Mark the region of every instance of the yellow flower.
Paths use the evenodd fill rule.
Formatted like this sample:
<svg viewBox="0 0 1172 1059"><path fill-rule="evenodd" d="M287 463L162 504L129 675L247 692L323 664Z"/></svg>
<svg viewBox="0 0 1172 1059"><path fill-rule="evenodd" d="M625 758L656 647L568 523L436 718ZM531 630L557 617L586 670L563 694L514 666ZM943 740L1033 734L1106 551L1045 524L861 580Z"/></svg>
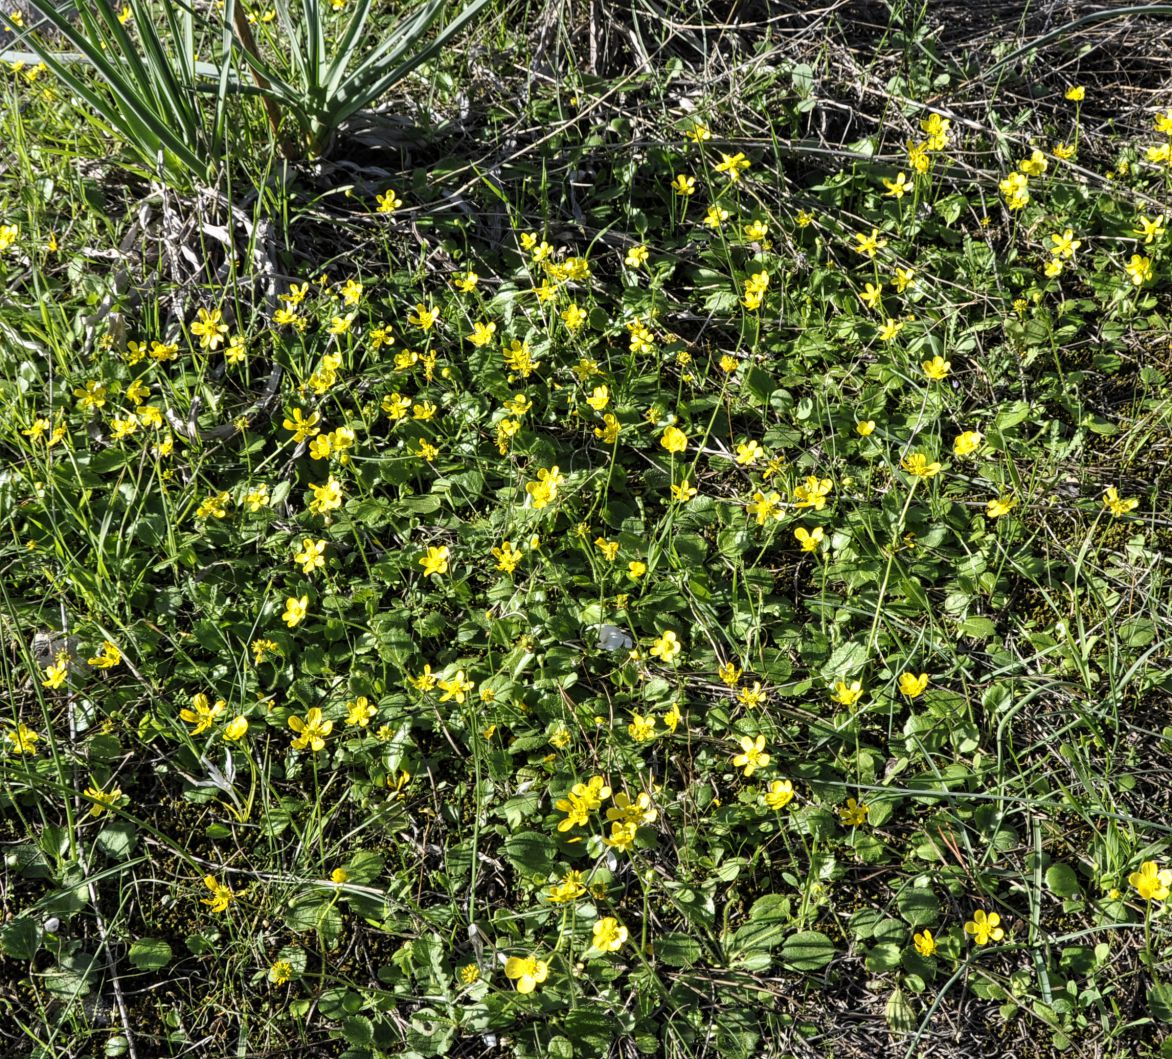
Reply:
<svg viewBox="0 0 1172 1059"><path fill-rule="evenodd" d="M964 923L964 931L973 937L974 942L978 945L985 945L991 940L997 943L1003 939L1005 932L1000 926L1000 917L998 913L994 912L986 914L984 910L977 909L973 914L973 919Z"/></svg>
<svg viewBox="0 0 1172 1059"><path fill-rule="evenodd" d="M480 970L476 965L470 963L461 967L459 973L461 982L466 985L474 984L480 977Z"/></svg>
<svg viewBox="0 0 1172 1059"><path fill-rule="evenodd" d="M200 338L200 348L215 350L224 342L224 337L229 330L226 324L222 323L222 310L216 309L209 311L201 307L198 311L198 320L190 325L191 332Z"/></svg>
<svg viewBox="0 0 1172 1059"><path fill-rule="evenodd" d="M740 742L742 753L734 756L732 762L735 767L743 768L743 775L748 779L757 769L766 767L771 759L771 755L764 751L765 745L765 737L759 734L754 738L747 736L741 737Z"/></svg>
<svg viewBox="0 0 1172 1059"><path fill-rule="evenodd" d="M951 363L943 359L939 354L930 359L922 362L921 366L924 373L928 379L935 381L940 381L947 377L951 369Z"/></svg>
<svg viewBox="0 0 1172 1059"><path fill-rule="evenodd" d="M51 689L62 687L68 675L69 667L68 659L63 651L57 655L55 663L44 668L45 677L42 681L42 686Z"/></svg>
<svg viewBox="0 0 1172 1059"><path fill-rule="evenodd" d="M430 330L439 318L438 310L434 307L429 307L421 303L417 303L414 312L408 315L408 322L425 331Z"/></svg>
<svg viewBox="0 0 1172 1059"><path fill-rule="evenodd" d="M812 530L808 531L803 527L799 527L794 530L794 534L801 546L802 551L807 552L813 552L817 550L824 538L824 532L822 527L816 527Z"/></svg>
<svg viewBox="0 0 1172 1059"><path fill-rule="evenodd" d="M668 630L661 634L653 643L650 649L651 655L660 658L665 664L671 662L680 654L682 647L674 631Z"/></svg>
<svg viewBox="0 0 1172 1059"><path fill-rule="evenodd" d="M673 702L669 711L665 712L662 718L665 726L670 732L675 733L682 718L678 703Z"/></svg>
<svg viewBox="0 0 1172 1059"><path fill-rule="evenodd" d="M909 672L904 672L899 678L899 688L902 694L910 698L916 698L924 692L929 682L929 675L923 672L918 676Z"/></svg>
<svg viewBox="0 0 1172 1059"><path fill-rule="evenodd" d="M685 131L685 136L694 143L699 143L708 141L712 135L710 129L700 121L696 121L691 128Z"/></svg>
<svg viewBox="0 0 1172 1059"><path fill-rule="evenodd" d="M705 216L704 223L708 227L715 229L720 227L723 222L729 218L729 211L718 205L710 205L707 209Z"/></svg>
<svg viewBox="0 0 1172 1059"><path fill-rule="evenodd" d="M768 224L760 219L755 219L749 224L744 226L744 234L747 240L752 241L761 241L767 238L768 232ZM757 275L765 277L765 286L768 286L768 276L764 272ZM755 275L753 290L760 283ZM747 288L750 285L746 283Z"/></svg>
<svg viewBox="0 0 1172 1059"><path fill-rule="evenodd" d="M308 710L304 718L292 715L288 720L288 725L298 736L291 743L292 750L302 750L308 747L313 752L318 752L325 747L325 738L332 732L333 720L323 720L322 710L316 706Z"/></svg>
<svg viewBox="0 0 1172 1059"><path fill-rule="evenodd" d="M863 437L870 436L874 431L876 424L874 420L863 420L856 422L855 427L856 433Z"/></svg>
<svg viewBox="0 0 1172 1059"><path fill-rule="evenodd" d="M913 453L901 459L901 467L908 473L916 477L931 477L937 474L942 468L940 462L930 461L924 453Z"/></svg>
<svg viewBox="0 0 1172 1059"><path fill-rule="evenodd" d="M206 694L201 692L194 695L191 700L192 708L180 710L180 719L194 726L191 732L192 736L200 734L210 728L215 719L224 711L226 704L224 700L218 698L213 704Z"/></svg>
<svg viewBox="0 0 1172 1059"><path fill-rule="evenodd" d="M1020 210L1028 204L1030 198L1028 177L1024 173L1012 172L999 183L999 189L1006 200L1007 207L1012 211Z"/></svg>
<svg viewBox="0 0 1172 1059"><path fill-rule="evenodd" d="M1143 236L1145 245L1150 244L1154 241L1160 239L1165 233L1165 216L1161 215L1153 219L1141 215L1138 220L1138 226L1134 231Z"/></svg>
<svg viewBox="0 0 1172 1059"><path fill-rule="evenodd" d="M367 728L371 720L377 715L377 708L364 696L359 696L355 700L346 703L347 715L345 722L346 726Z"/></svg>
<svg viewBox="0 0 1172 1059"><path fill-rule="evenodd" d="M722 682L731 687L735 687L740 679L742 672L732 661L722 663L718 670L718 675Z"/></svg>
<svg viewBox="0 0 1172 1059"><path fill-rule="evenodd" d="M764 525L770 516L777 521L781 520L784 516L780 495L774 491L766 494L756 490L753 495L753 501L747 505L747 510L750 514L755 516L758 525Z"/></svg>
<svg viewBox="0 0 1172 1059"><path fill-rule="evenodd" d="M460 704L464 704L467 694L475 687L474 683L466 677L465 671L459 670L451 677L437 680L437 685L443 693L440 697L441 702L453 700Z"/></svg>
<svg viewBox="0 0 1172 1059"><path fill-rule="evenodd" d="M548 899L551 903L558 904L568 903L584 895L587 890L582 882L582 871L568 870L560 882L551 885L547 894Z"/></svg>
<svg viewBox="0 0 1172 1059"><path fill-rule="evenodd" d="M90 807L89 815L95 817L99 816L104 812L116 806L122 796L121 788L115 787L107 793L98 787L91 785L84 790L83 795L95 803Z"/></svg>
<svg viewBox="0 0 1172 1059"><path fill-rule="evenodd" d="M607 561L612 562L616 559L619 547L619 542L615 541L610 541L601 535L594 542Z"/></svg>
<svg viewBox="0 0 1172 1059"><path fill-rule="evenodd" d="M748 708L757 708L762 705L767 697L760 681L754 681L753 685L742 688L738 694L737 699L741 703Z"/></svg>
<svg viewBox="0 0 1172 1059"><path fill-rule="evenodd" d="M311 575L315 570L325 565L324 553L327 543L324 539L315 541L307 536L302 543L302 550L294 555L294 560L302 565L302 570L305 575Z"/></svg>
<svg viewBox="0 0 1172 1059"><path fill-rule="evenodd" d="M592 930L594 948L604 952L615 952L628 940L628 931L626 927L619 924L614 917L604 917L594 924Z"/></svg>
<svg viewBox="0 0 1172 1059"><path fill-rule="evenodd" d="M1152 278L1152 259L1134 253L1130 260L1124 267L1125 272L1133 285L1139 286Z"/></svg>
<svg viewBox="0 0 1172 1059"><path fill-rule="evenodd" d="M873 259L878 250L887 245L887 239L879 237L878 229L872 228L871 235L855 234L854 238L857 244L854 248L856 251Z"/></svg>
<svg viewBox="0 0 1172 1059"><path fill-rule="evenodd" d="M770 783L768 790L764 794L764 799L767 806L774 810L779 811L789 804L795 795L791 780L775 780Z"/></svg>
<svg viewBox="0 0 1172 1059"><path fill-rule="evenodd" d="M576 332L581 329L587 318L587 314L580 306L572 303L563 310L560 315L567 329L572 332Z"/></svg>
<svg viewBox="0 0 1172 1059"><path fill-rule="evenodd" d="M677 174L674 179L671 186L674 193L680 196L687 197L693 195L696 189L696 182L694 177L683 174Z"/></svg>
<svg viewBox="0 0 1172 1059"><path fill-rule="evenodd" d="M1081 240L1073 239L1073 229L1067 228L1061 233L1051 234L1050 239L1052 246L1050 253L1055 256L1070 260L1082 244Z"/></svg>
<svg viewBox="0 0 1172 1059"><path fill-rule="evenodd" d="M1172 869L1161 869L1156 861L1144 861L1139 871L1134 872L1129 875L1129 883L1134 888L1141 899L1147 901L1167 899L1172 887Z"/></svg>
<svg viewBox="0 0 1172 1059"><path fill-rule="evenodd" d="M502 357L507 368L520 374L522 378L527 378L540 366L539 362L533 360L528 342L514 339L502 352Z"/></svg>
<svg viewBox="0 0 1172 1059"><path fill-rule="evenodd" d="M738 443L736 447L736 463L743 466L752 464L765 452L756 440L751 440L743 443Z"/></svg>
<svg viewBox="0 0 1172 1059"><path fill-rule="evenodd" d="M631 248L627 253L624 262L629 268L637 268L643 265L647 262L649 255L649 251L647 247L643 245L638 245Z"/></svg>
<svg viewBox="0 0 1172 1059"><path fill-rule="evenodd" d="M882 342L889 342L894 340L904 327L904 323L893 318L887 318L878 330L878 336Z"/></svg>
<svg viewBox="0 0 1172 1059"><path fill-rule="evenodd" d="M286 418L283 423L285 429L294 433L293 441L298 444L319 434L321 430L317 425L320 420L320 414L315 411L305 418L301 409L293 409L292 418Z"/></svg>
<svg viewBox="0 0 1172 1059"><path fill-rule="evenodd" d="M430 664L425 664L423 672L418 677L408 677L408 681L418 690L423 691L429 691L435 688L437 681L437 677L432 674Z"/></svg>
<svg viewBox="0 0 1172 1059"><path fill-rule="evenodd" d="M886 178L882 178L882 182L887 189L886 195L900 200L906 192L907 193L913 189L913 183L907 179L905 172L899 172L897 176L893 181Z"/></svg>
<svg viewBox="0 0 1172 1059"><path fill-rule="evenodd" d="M314 497L308 506L312 514L325 514L340 507L342 503L342 490L340 484L331 474L323 484L309 486Z"/></svg>
<svg viewBox="0 0 1172 1059"><path fill-rule="evenodd" d="M1055 278L1061 274L1063 270L1063 261L1059 258L1053 257L1047 261L1043 268L1044 275L1049 278Z"/></svg>
<svg viewBox="0 0 1172 1059"><path fill-rule="evenodd" d="M521 560L523 554L508 540L504 540L500 546L491 549L491 555L498 560L495 568L508 574L512 574Z"/></svg>
<svg viewBox="0 0 1172 1059"><path fill-rule="evenodd" d="M491 341L496 330L496 324L491 322L486 323L482 322L475 322L473 325L473 332L465 336L472 344L478 347L482 347L486 345Z"/></svg>
<svg viewBox="0 0 1172 1059"><path fill-rule="evenodd" d="M926 958L933 956L936 952L937 948L936 942L930 930L925 929L924 931L913 935L913 942L916 950L919 955Z"/></svg>
<svg viewBox="0 0 1172 1059"><path fill-rule="evenodd" d="M908 163L915 172L923 174L928 172L932 164L927 147L927 142L916 143L910 141L906 143Z"/></svg>
<svg viewBox="0 0 1172 1059"><path fill-rule="evenodd" d="M1064 160L1068 160L1074 156L1075 152L1074 146L1063 143L1056 143L1052 149L1052 153L1058 158Z"/></svg>
<svg viewBox="0 0 1172 1059"><path fill-rule="evenodd" d="M953 446L954 454L959 457L964 457L970 455L979 449L983 441L983 435L978 431L964 431L954 439Z"/></svg>
<svg viewBox="0 0 1172 1059"><path fill-rule="evenodd" d="M393 189L388 189L384 193L376 194L377 212L384 214L388 214L392 213L403 205L403 201Z"/></svg>
<svg viewBox="0 0 1172 1059"><path fill-rule="evenodd" d="M1066 89L1064 97L1067 101L1081 102L1085 97L1085 88L1082 86L1071 86Z"/></svg>
<svg viewBox="0 0 1172 1059"><path fill-rule="evenodd" d="M471 270L461 273L457 273L453 275L452 282L461 293L471 293L478 285L480 278L478 274Z"/></svg>
<svg viewBox="0 0 1172 1059"><path fill-rule="evenodd" d="M439 546L429 546L426 552L418 561L423 568L424 576L430 576L434 574L442 575L448 572L449 565L450 551L446 545Z"/></svg>
<svg viewBox="0 0 1172 1059"><path fill-rule="evenodd" d="M1017 498L1011 495L1005 495L988 501L986 505L986 515L990 518L998 518L1004 516L1017 505Z"/></svg>
<svg viewBox="0 0 1172 1059"><path fill-rule="evenodd" d="M288 627L292 628L299 624L307 615L308 607L308 595L303 595L299 597L288 597L286 601L286 607L282 617Z"/></svg>
<svg viewBox="0 0 1172 1059"><path fill-rule="evenodd" d="M538 470L537 479L526 484L526 492L531 499L533 508L540 510L555 500L560 486L564 480L556 464L547 469L543 468Z"/></svg>
<svg viewBox="0 0 1172 1059"><path fill-rule="evenodd" d="M608 846L623 852L627 851L635 842L637 835L637 825L633 822L616 822L611 824L611 833L609 837L604 837L604 843Z"/></svg>
<svg viewBox="0 0 1172 1059"><path fill-rule="evenodd" d="M915 278L915 270L910 268L905 269L901 267L896 267L893 282L897 293L902 294L909 286L913 285Z"/></svg>
<svg viewBox="0 0 1172 1059"><path fill-rule="evenodd" d="M691 485L689 479L685 478L678 483L673 483L671 487L671 492L673 500L682 502L686 502L697 496L698 490Z"/></svg>
<svg viewBox="0 0 1172 1059"><path fill-rule="evenodd" d="M591 396L586 399L586 403L597 412L601 412L606 408L610 399L609 388L605 385L601 385L593 389Z"/></svg>
<svg viewBox="0 0 1172 1059"><path fill-rule="evenodd" d="M748 169L751 164L742 151L730 156L725 153L721 153L721 162L714 166L716 172L726 174L730 181L734 183L738 182L743 171Z"/></svg>
<svg viewBox="0 0 1172 1059"><path fill-rule="evenodd" d="M87 664L93 667L101 669L109 669L119 664L122 657L118 647L108 640L104 640L101 651L94 657L87 659Z"/></svg>
<svg viewBox="0 0 1172 1059"><path fill-rule="evenodd" d="M1135 498L1120 498L1116 486L1110 486L1105 492L1103 502L1106 509L1115 517L1119 517L1135 509L1139 504L1139 500Z"/></svg>
<svg viewBox="0 0 1172 1059"><path fill-rule="evenodd" d="M268 976L271 982L276 985L283 985L288 983L293 978L295 971L293 965L287 960L279 959L271 965Z"/></svg>
<svg viewBox="0 0 1172 1059"><path fill-rule="evenodd" d="M201 903L209 906L213 912L220 913L226 911L236 896L234 892L227 884L219 882L212 876L208 875L203 880L205 887L211 891L211 897L201 899Z"/></svg>
<svg viewBox="0 0 1172 1059"><path fill-rule="evenodd" d="M795 223L800 228L804 228L808 226L813 222L814 218L813 216L803 209L799 211L795 217Z"/></svg>
<svg viewBox="0 0 1172 1059"><path fill-rule="evenodd" d="M861 697L864 691L860 681L856 680L849 684L839 679L834 685L832 691L832 700L842 705L851 706Z"/></svg>
<svg viewBox="0 0 1172 1059"><path fill-rule="evenodd" d="M1032 150L1030 158L1020 162L1018 168L1020 172L1028 176L1039 177L1043 175L1048 167L1048 161L1042 151L1036 148Z"/></svg>
<svg viewBox="0 0 1172 1059"><path fill-rule="evenodd" d="M819 479L815 476L808 476L803 484L794 488L795 508L812 508L818 512L826 506L826 498L833 489L833 482L829 479Z"/></svg>
<svg viewBox="0 0 1172 1059"><path fill-rule="evenodd" d="M231 742L237 742L247 733L248 727L248 722L246 718L238 715L225 726L223 734L224 739Z"/></svg>
<svg viewBox="0 0 1172 1059"><path fill-rule="evenodd" d="M883 284L874 285L868 281L863 292L859 294L860 301L867 307L871 309L875 309L879 307L881 303Z"/></svg>
<svg viewBox="0 0 1172 1059"><path fill-rule="evenodd" d="M538 985L546 981L549 971L548 963L533 956L523 957L510 957L505 963L505 973L508 978L515 981L517 993L526 994L532 993Z"/></svg>
<svg viewBox="0 0 1172 1059"><path fill-rule="evenodd" d="M628 733L636 742L646 742L656 737L656 718L652 715L644 716L638 713L632 713L632 720L628 725Z"/></svg>
<svg viewBox="0 0 1172 1059"><path fill-rule="evenodd" d="M23 754L36 755L36 745L40 737L36 731L22 723L18 722L15 729L6 730L4 734L7 741L11 745L10 749L12 754Z"/></svg>
<svg viewBox="0 0 1172 1059"><path fill-rule="evenodd" d="M670 454L681 454L687 450L688 438L686 434L675 426L669 426L664 432L661 438L661 444Z"/></svg>
<svg viewBox="0 0 1172 1059"><path fill-rule="evenodd" d="M920 128L927 136L925 147L929 150L942 150L946 144L950 130L951 120L936 112L932 112L920 124Z"/></svg>
<svg viewBox="0 0 1172 1059"><path fill-rule="evenodd" d="M844 826L853 827L863 826L867 821L870 808L865 803L857 802L855 798L848 798L845 806L839 809L840 818Z"/></svg>

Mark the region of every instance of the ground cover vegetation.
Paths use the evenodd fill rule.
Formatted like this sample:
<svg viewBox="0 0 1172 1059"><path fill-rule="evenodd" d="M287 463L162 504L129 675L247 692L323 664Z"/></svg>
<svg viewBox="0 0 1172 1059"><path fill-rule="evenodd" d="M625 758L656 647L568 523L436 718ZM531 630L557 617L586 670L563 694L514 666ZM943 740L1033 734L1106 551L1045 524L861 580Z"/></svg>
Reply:
<svg viewBox="0 0 1172 1059"><path fill-rule="evenodd" d="M354 0L112 5L96 0L73 11L6 6L0 226L0 512L0 676L0 1053L16 1057L295 1056L1152 1056L1172 1054L1169 493L1172 88L1159 61L1169 30L1161 7L1086 14L1064 4L1007 6L989 20L947 5L652 3L414 5Z"/></svg>

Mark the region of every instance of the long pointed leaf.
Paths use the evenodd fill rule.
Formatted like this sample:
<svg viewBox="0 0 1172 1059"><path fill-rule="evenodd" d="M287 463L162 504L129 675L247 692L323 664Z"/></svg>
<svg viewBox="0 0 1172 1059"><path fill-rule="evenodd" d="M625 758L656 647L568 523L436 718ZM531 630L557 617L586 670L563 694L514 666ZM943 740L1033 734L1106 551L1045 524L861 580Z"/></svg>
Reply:
<svg viewBox="0 0 1172 1059"><path fill-rule="evenodd" d="M344 93L350 97L330 111L329 122L335 127L358 111L369 106L393 86L430 59L473 18L478 14L489 0L474 0L460 14L439 33L435 39L402 64L372 83L364 83L357 78L351 87L351 92Z"/></svg>

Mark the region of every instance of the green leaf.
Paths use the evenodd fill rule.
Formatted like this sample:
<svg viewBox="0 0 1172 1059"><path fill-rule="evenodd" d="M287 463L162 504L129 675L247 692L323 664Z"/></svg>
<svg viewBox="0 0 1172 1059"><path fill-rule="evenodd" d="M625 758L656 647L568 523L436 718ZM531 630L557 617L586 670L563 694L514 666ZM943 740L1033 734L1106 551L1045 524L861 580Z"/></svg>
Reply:
<svg viewBox="0 0 1172 1059"><path fill-rule="evenodd" d="M516 871L522 874L547 876L554 870L557 853L556 843L550 836L536 832L523 832L509 838L504 844L503 852Z"/></svg>
<svg viewBox="0 0 1172 1059"><path fill-rule="evenodd" d="M1172 983L1161 983L1153 986L1148 993L1149 1008L1153 1016L1161 1022L1172 1022Z"/></svg>
<svg viewBox="0 0 1172 1059"><path fill-rule="evenodd" d="M957 630L959 637L966 637L983 640L994 636L996 632L996 624L988 618L977 616L971 616L959 624Z"/></svg>
<svg viewBox="0 0 1172 1059"><path fill-rule="evenodd" d="M912 927L920 927L933 924L938 921L940 907L939 900L929 888L908 887L901 890L896 900L896 905L900 915Z"/></svg>
<svg viewBox="0 0 1172 1059"><path fill-rule="evenodd" d="M13 959L24 961L31 961L38 950L41 938L41 928L38 923L28 917L18 917L0 926L0 953Z"/></svg>
<svg viewBox="0 0 1172 1059"><path fill-rule="evenodd" d="M841 679L851 678L862 672L867 660L867 651L864 645L848 641L836 647L821 670L821 678L829 684Z"/></svg>
<svg viewBox="0 0 1172 1059"><path fill-rule="evenodd" d="M731 941L731 947L736 952L744 952L755 949L768 949L781 943L793 920L790 897L771 893L760 898L753 905L749 914L749 922L736 931Z"/></svg>
<svg viewBox="0 0 1172 1059"><path fill-rule="evenodd" d="M916 1025L916 1018L914 1009L901 989L897 985L889 998L885 1007L885 1017L889 1027L893 1033L902 1034L913 1032Z"/></svg>
<svg viewBox="0 0 1172 1059"><path fill-rule="evenodd" d="M374 1041L374 1027L372 1022L368 1017L360 1015L354 1015L345 1019L342 1023L341 1032L347 1042L356 1046L368 1046Z"/></svg>
<svg viewBox="0 0 1172 1059"><path fill-rule="evenodd" d="M581 1042L583 1055L604 1055L609 1054L611 1044L621 1030L615 1019L595 1008L579 1007L566 1013L561 1028L572 1041Z"/></svg>
<svg viewBox="0 0 1172 1059"><path fill-rule="evenodd" d="M899 966L902 952L901 947L895 943L883 942L872 947L867 953L865 959L865 966L870 973L882 973L893 969Z"/></svg>
<svg viewBox="0 0 1172 1059"><path fill-rule="evenodd" d="M96 838L97 845L104 853L116 860L125 860L131 855L136 841L137 832L133 824L127 821L119 821L108 825L99 832Z"/></svg>
<svg viewBox="0 0 1172 1059"><path fill-rule="evenodd" d="M1081 895L1081 887L1076 873L1073 868L1066 864L1061 862L1050 865L1045 874L1046 886L1058 897L1069 898Z"/></svg>
<svg viewBox="0 0 1172 1059"><path fill-rule="evenodd" d="M652 946L654 958L668 967L688 967L700 960L703 951L698 940L691 936L679 933L666 933L654 939Z"/></svg>
<svg viewBox="0 0 1172 1059"><path fill-rule="evenodd" d="M793 935L782 945L781 956L782 962L792 970L807 971L819 970L824 967L834 958L836 950L832 942L825 934L815 931L805 931Z"/></svg>
<svg viewBox="0 0 1172 1059"><path fill-rule="evenodd" d="M140 938L133 942L128 953L128 958L132 965L142 970L154 971L166 966L172 960L172 949L169 943L162 939L148 938Z"/></svg>

